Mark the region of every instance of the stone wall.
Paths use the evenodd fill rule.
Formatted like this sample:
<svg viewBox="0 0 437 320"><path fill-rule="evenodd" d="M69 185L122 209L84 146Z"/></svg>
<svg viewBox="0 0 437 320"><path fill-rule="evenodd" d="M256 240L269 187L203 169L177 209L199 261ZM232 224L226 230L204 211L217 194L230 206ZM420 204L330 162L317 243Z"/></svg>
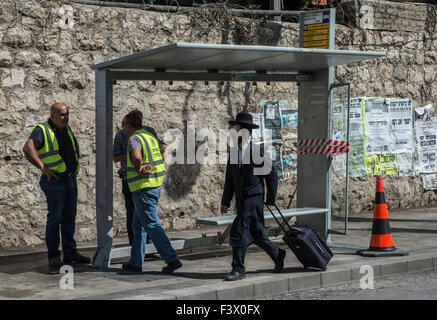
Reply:
<svg viewBox="0 0 437 320"><path fill-rule="evenodd" d="M421 4L395 2L391 1L373 0L359 0L360 26L365 29L396 31L404 31L420 33L427 29L426 22L431 18L433 10L432 6L421 3ZM369 20L367 24L364 20L367 18ZM366 17L366 16L370 11L370 16ZM366 24L364 27L363 23Z"/></svg>
<svg viewBox="0 0 437 320"><path fill-rule="evenodd" d="M95 128L94 73L89 66L117 57L175 42L192 42L297 46L298 24L263 22L255 24L247 20L234 18L216 20L197 14L171 14L129 9L89 6L72 4L74 23L71 28L62 28L60 23L65 13L60 11L62 3L57 1L7 0L0 3L0 247L7 247L43 244L46 212L45 198L38 184L39 172L26 161L21 150L30 133L36 124L48 118L50 105L57 100L70 106L70 124L81 146L81 172L78 179L79 194L76 237L77 241L95 240ZM261 101L269 99L297 99L297 88L295 84L257 84L233 83L224 85L189 82L180 83L121 82L114 86L114 133L120 126L122 116L134 107L142 110L149 125L153 126L161 137L168 129L175 128L185 131L188 121L194 121L197 129L208 128L216 130L227 127L227 121L240 111L261 112ZM337 25L336 44L338 49L386 51L388 57L336 69L336 82L348 81L352 83L352 95L412 97L415 107L436 101L436 40L430 40L426 30L389 29L379 30L352 29ZM196 217L218 215L224 177L224 165L174 165L168 168L159 208L164 228L177 230L194 227ZM435 192L422 192L420 177L390 177L383 181L390 208L405 208L417 206L436 206ZM364 177L351 180L352 214L371 209L374 195L374 177ZM126 232L121 184L116 173L118 166L114 166L114 236L125 236ZM278 202L282 207L288 204L288 196L294 189L294 182L280 183ZM334 187L334 206L340 189L339 185Z"/></svg>
<svg viewBox="0 0 437 320"><path fill-rule="evenodd" d="M362 0L356 12L365 6L373 8L373 25L362 23L359 28L353 29L337 26L336 33L336 49L379 51L386 52L386 57L375 60L347 66L340 66L336 68L336 82L351 82L351 95L355 97L362 96L374 96L408 98L412 99L414 108L421 107L430 103L435 107L437 100L437 30L435 26L436 7L427 6L422 4L402 3L374 0ZM427 206L434 207L437 203L437 196L435 191L423 191L420 176L408 177L389 176L384 178L384 185L387 204L389 209L400 209ZM373 177L360 177L350 181L350 188L349 201L351 214L356 214L373 208L375 182ZM333 208L336 213L341 205L338 200L343 198L344 181L338 179L333 186Z"/></svg>

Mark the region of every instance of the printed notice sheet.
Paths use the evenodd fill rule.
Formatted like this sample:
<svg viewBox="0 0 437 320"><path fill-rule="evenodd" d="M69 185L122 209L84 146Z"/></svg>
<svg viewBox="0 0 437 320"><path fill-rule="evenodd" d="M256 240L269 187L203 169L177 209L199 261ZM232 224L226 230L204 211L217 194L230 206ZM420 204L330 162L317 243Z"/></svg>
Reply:
<svg viewBox="0 0 437 320"><path fill-rule="evenodd" d="M364 122L365 134L365 151L367 155L376 154L385 154L390 153L390 140L389 135L390 125L388 109L388 105L385 98L368 98L365 102Z"/></svg>
<svg viewBox="0 0 437 320"><path fill-rule="evenodd" d="M418 172L423 173L432 173L437 172L437 146L436 142L437 130L437 120L430 121L416 121L416 135L417 145L418 159L417 166Z"/></svg>
<svg viewBox="0 0 437 320"><path fill-rule="evenodd" d="M411 99L387 99L389 115L390 119L390 144L389 148L391 154L396 153L413 152L413 110L412 103Z"/></svg>

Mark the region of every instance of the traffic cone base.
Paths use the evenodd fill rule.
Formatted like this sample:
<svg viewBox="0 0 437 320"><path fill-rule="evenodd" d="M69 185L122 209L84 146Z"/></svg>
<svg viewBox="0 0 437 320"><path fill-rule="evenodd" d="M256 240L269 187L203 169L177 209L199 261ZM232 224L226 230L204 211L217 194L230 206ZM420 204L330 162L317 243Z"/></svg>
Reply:
<svg viewBox="0 0 437 320"><path fill-rule="evenodd" d="M408 252L396 250L392 251L385 251L361 249L359 250L357 250L356 253L357 254L364 257L383 257L402 256L406 256L410 254Z"/></svg>

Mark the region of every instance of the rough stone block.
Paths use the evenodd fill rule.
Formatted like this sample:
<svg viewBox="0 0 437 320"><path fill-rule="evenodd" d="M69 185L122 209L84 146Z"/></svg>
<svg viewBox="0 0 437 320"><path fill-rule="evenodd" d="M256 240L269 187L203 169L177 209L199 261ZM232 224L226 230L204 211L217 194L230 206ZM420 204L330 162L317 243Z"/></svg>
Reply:
<svg viewBox="0 0 437 320"><path fill-rule="evenodd" d="M29 67L33 66L36 64L41 64L41 57L39 53L31 51L22 51L18 53L17 54L15 59L16 65L20 66Z"/></svg>
<svg viewBox="0 0 437 320"><path fill-rule="evenodd" d="M22 69L11 69L8 76L5 77L2 82L2 86L7 87L13 87L19 85L24 88L24 81L26 77L26 72Z"/></svg>
<svg viewBox="0 0 437 320"><path fill-rule="evenodd" d="M4 43L9 46L14 47L21 48L28 47L32 46L32 38L33 36L31 31L27 30L22 27L17 27L9 29L4 38Z"/></svg>
<svg viewBox="0 0 437 320"><path fill-rule="evenodd" d="M11 56L10 52L6 51L0 51L0 67L5 67L10 66L13 60L12 56Z"/></svg>

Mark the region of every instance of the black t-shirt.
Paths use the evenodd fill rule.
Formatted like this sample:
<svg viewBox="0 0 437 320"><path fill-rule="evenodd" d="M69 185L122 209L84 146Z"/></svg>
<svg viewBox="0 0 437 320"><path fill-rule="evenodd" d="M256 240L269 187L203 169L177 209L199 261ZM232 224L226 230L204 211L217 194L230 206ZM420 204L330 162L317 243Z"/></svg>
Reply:
<svg viewBox="0 0 437 320"><path fill-rule="evenodd" d="M59 153L66 165L66 169L65 173L75 173L78 164L76 158L74 154L74 149L69 136L68 132L66 128L62 131L61 131L54 126L53 122L49 118L48 122L53 130L58 143L59 149ZM37 150L43 149L44 143L44 134L42 129L38 126L32 131L32 132L29 138L35 141L39 141L39 146ZM73 133L73 138L77 147L77 142L75 137Z"/></svg>

